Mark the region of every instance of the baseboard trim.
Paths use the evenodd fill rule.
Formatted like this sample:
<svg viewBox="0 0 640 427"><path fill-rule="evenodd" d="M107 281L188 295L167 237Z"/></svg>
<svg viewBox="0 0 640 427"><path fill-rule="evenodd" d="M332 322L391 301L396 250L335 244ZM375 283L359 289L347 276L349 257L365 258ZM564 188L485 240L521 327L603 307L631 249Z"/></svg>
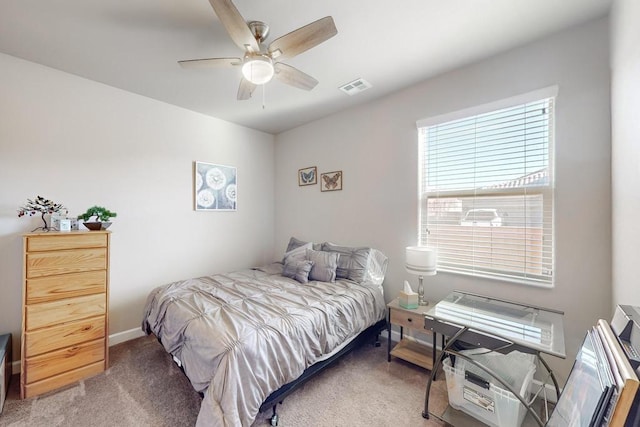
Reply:
<svg viewBox="0 0 640 427"><path fill-rule="evenodd" d="M109 347L131 340L145 336L145 334L141 328L134 328L129 330L109 335L108 339ZM21 364L20 359L16 361L12 362L12 374L19 374L21 369Z"/></svg>
<svg viewBox="0 0 640 427"><path fill-rule="evenodd" d="M140 327L113 334L109 336L109 346L113 346L127 341L145 336L145 334Z"/></svg>

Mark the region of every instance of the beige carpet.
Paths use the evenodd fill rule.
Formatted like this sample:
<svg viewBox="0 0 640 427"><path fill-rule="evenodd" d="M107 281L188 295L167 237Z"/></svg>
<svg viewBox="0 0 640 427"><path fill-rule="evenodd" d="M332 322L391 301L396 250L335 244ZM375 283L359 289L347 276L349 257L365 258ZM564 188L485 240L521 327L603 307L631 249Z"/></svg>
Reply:
<svg viewBox="0 0 640 427"><path fill-rule="evenodd" d="M27 426L31 427L68 426L88 427L97 426L194 426L202 398L191 388L188 380L154 338L145 337L114 346L110 350L110 369L104 373L64 389L31 399L19 400L18 377L14 375L4 410L0 418L0 426ZM284 400L283 404L278 406L279 426L285 427L302 426L352 426L441 426L439 422L423 419L421 415L428 371L396 359L388 364L386 356L386 342L380 347L365 345L346 356ZM433 410L442 411L446 405L446 390L443 373L433 388L431 403ZM258 414L254 426L267 426L271 415L271 410Z"/></svg>

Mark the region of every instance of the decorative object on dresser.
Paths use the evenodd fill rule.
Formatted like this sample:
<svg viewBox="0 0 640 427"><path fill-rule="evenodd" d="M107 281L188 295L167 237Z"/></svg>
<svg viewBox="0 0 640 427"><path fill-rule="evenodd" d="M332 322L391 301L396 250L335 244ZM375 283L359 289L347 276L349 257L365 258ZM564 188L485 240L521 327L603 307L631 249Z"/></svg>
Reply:
<svg viewBox="0 0 640 427"><path fill-rule="evenodd" d="M431 276L436 274L436 251L433 249L421 246L410 246L406 248L406 263L405 265L407 272L419 276L418 299L418 303L423 306L428 304L424 297L424 291L423 276Z"/></svg>
<svg viewBox="0 0 640 427"><path fill-rule="evenodd" d="M11 334L0 335L0 413L2 412L7 394L12 372L12 347Z"/></svg>
<svg viewBox="0 0 640 427"><path fill-rule="evenodd" d="M64 210L50 215L50 228L55 231L65 231L78 230L78 222L76 217L69 217L67 212Z"/></svg>
<svg viewBox="0 0 640 427"><path fill-rule="evenodd" d="M321 185L321 191L325 192L326 191L335 191L342 190L342 180L343 176L342 171L335 171L333 172L322 173L321 176L322 180Z"/></svg>
<svg viewBox="0 0 640 427"><path fill-rule="evenodd" d="M27 216L32 216L37 214L41 214L41 218L43 222L43 226L32 230L32 232L39 230L45 231L49 231L50 229L45 219L45 214L53 214L61 211L65 209L63 205L44 198L38 195L35 200L27 199L27 203L22 206L18 209L18 217Z"/></svg>
<svg viewBox="0 0 640 427"><path fill-rule="evenodd" d="M194 181L194 188L195 210L200 211L237 211L237 170L235 167L201 162L195 162Z"/></svg>
<svg viewBox="0 0 640 427"><path fill-rule="evenodd" d="M78 215L78 219L85 221L83 224L86 228L93 231L100 230L106 230L111 224L110 219L116 217L117 213L111 211L103 207L99 206L93 206L89 208L84 214ZM94 221L90 220L95 217Z"/></svg>
<svg viewBox="0 0 640 427"><path fill-rule="evenodd" d="M314 165L313 167L309 167L298 170L298 185L301 186L313 185L317 184L317 169Z"/></svg>
<svg viewBox="0 0 640 427"><path fill-rule="evenodd" d="M21 398L32 397L58 388L104 371L108 366L108 295L110 231L80 231L24 234L23 306L20 390Z"/></svg>

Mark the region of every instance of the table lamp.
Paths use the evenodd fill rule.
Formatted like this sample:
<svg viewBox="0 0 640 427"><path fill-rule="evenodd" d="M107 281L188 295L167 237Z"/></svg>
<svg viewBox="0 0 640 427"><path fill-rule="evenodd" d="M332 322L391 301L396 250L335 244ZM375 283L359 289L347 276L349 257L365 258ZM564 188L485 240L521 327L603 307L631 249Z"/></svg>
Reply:
<svg viewBox="0 0 640 427"><path fill-rule="evenodd" d="M419 305L427 305L428 303L424 298L424 293L423 276L431 276L436 274L436 251L433 249L421 246L410 246L406 248L406 261L405 266L408 273L420 276L419 277L418 298Z"/></svg>

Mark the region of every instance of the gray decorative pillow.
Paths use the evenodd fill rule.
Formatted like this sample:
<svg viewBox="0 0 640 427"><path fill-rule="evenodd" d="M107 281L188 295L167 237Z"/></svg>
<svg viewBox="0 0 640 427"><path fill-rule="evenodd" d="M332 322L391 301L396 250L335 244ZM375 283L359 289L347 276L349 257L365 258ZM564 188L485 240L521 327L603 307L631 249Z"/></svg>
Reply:
<svg viewBox="0 0 640 427"><path fill-rule="evenodd" d="M299 260L291 259L284 263L284 267L282 273L283 276L295 279L296 280L301 283L308 283L309 274L314 264L312 261L306 260Z"/></svg>
<svg viewBox="0 0 640 427"><path fill-rule="evenodd" d="M309 279L326 282L334 282L336 278L336 270L338 263L339 254L335 253L320 251L316 251L311 249L307 249L307 259L313 262L313 266L309 274Z"/></svg>
<svg viewBox="0 0 640 427"><path fill-rule="evenodd" d="M284 255L283 260L283 264L290 260L306 260L306 250L312 248L312 243L308 242L310 243L305 243L292 249L287 251Z"/></svg>
<svg viewBox="0 0 640 427"><path fill-rule="evenodd" d="M372 248L366 247L349 247L336 245L332 243L326 242L322 244L322 250L333 253L337 253L340 255L336 272L336 278L346 278L354 281L358 283L364 282L366 278L372 252Z"/></svg>
<svg viewBox="0 0 640 427"><path fill-rule="evenodd" d="M317 251L321 250L321 244L317 243L307 242L300 240L294 237L291 237L287 247L286 252L288 252L292 250L310 243L312 244L312 249L317 250Z"/></svg>

